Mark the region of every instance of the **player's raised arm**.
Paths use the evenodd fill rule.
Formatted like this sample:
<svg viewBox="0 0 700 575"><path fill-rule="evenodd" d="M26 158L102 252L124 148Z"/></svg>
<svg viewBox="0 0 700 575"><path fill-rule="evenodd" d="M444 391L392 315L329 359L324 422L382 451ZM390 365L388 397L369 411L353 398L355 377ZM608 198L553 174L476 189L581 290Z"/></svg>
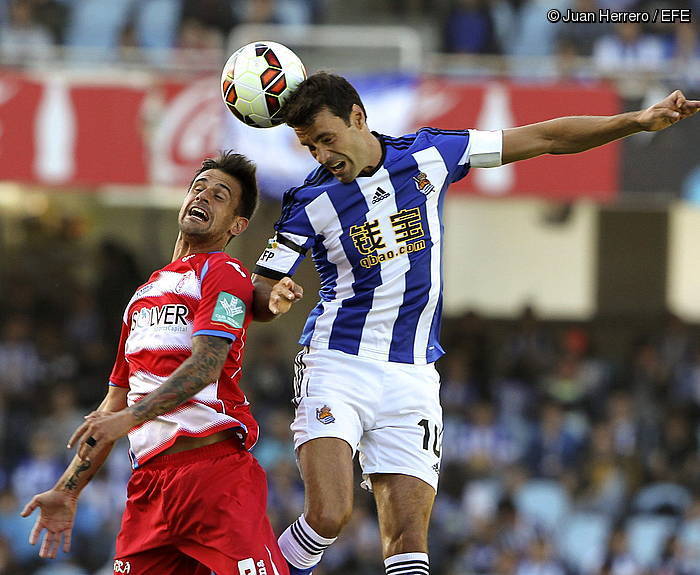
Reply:
<svg viewBox="0 0 700 575"><path fill-rule="evenodd" d="M82 459L76 455L52 489L34 496L26 505L21 513L24 518L28 516L38 507L40 511L29 537L30 544L36 544L44 530L45 531L39 553L41 558L55 558L59 548L63 548L64 552L70 552L72 530L79 494L101 467L113 447L113 442L104 442L94 447L89 459ZM127 388L112 386L97 411L102 413L122 411L126 406Z"/></svg>
<svg viewBox="0 0 700 575"><path fill-rule="evenodd" d="M661 101L644 110L619 114L611 116L588 116L564 117L510 129L503 130L503 145L502 160L503 164L547 154L568 154L581 152L642 131L656 131L664 129L681 120L695 114L700 108L700 101L687 100L681 90L676 90Z"/></svg>

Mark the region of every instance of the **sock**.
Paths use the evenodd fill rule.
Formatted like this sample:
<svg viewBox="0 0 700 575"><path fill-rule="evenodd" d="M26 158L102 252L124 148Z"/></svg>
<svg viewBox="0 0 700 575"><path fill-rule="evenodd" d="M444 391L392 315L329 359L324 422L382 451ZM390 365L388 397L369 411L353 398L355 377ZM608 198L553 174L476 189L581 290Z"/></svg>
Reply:
<svg viewBox="0 0 700 575"><path fill-rule="evenodd" d="M384 561L386 571L386 575L429 575L429 558L427 554L423 553L404 553L391 556Z"/></svg>
<svg viewBox="0 0 700 575"><path fill-rule="evenodd" d="M303 514L285 530L280 536L278 542L283 555L290 565L299 569L305 569L313 567L319 563L325 549L334 542L337 538L325 538L316 533L312 527L307 523Z"/></svg>

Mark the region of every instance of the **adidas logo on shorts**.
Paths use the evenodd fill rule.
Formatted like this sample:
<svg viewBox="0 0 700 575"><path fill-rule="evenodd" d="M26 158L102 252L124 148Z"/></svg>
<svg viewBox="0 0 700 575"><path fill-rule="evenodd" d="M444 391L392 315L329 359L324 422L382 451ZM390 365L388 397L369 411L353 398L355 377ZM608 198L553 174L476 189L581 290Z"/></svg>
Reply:
<svg viewBox="0 0 700 575"><path fill-rule="evenodd" d="M388 198L390 195L389 193L385 191L380 187L378 187L372 199L372 204L374 204L378 203L383 200Z"/></svg>

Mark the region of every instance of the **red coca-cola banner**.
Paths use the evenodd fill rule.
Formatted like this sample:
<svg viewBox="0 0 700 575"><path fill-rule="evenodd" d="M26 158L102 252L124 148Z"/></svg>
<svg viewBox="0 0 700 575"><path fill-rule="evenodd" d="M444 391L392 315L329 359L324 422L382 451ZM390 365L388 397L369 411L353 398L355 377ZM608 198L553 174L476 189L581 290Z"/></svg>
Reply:
<svg viewBox="0 0 700 575"><path fill-rule="evenodd" d="M620 112L620 100L616 92L604 85L587 86L575 85L529 85L494 83L466 84L437 78L425 81L420 88L419 102L425 102L419 109L418 125L429 125L445 129L468 128L491 130L523 125L562 116L579 115L611 115ZM452 186L451 190L494 196L509 195L540 196L561 199L571 199L584 196L604 200L614 197L619 186L620 144L614 143L580 154L560 156L544 156L488 170L474 170L470 176Z"/></svg>
<svg viewBox="0 0 700 575"><path fill-rule="evenodd" d="M88 188L104 184L180 184L187 181L204 156L214 154L220 146L224 111L218 98L218 80L212 77L176 82L151 77L115 78L86 81L84 77L70 78L60 74L48 79L38 79L31 75L5 71L0 74L0 179L60 186L83 186Z"/></svg>
<svg viewBox="0 0 700 575"><path fill-rule="evenodd" d="M301 160L293 137L282 138L270 131L249 128L232 120L220 101L218 77L208 76L174 80L143 74L114 77L71 76L58 72L49 76L0 70L0 179L60 186L93 187L104 184L186 184L203 157L232 144L259 163L261 176L285 166L284 182L276 182L269 192L279 196L285 187L299 184L311 166ZM466 84L440 78L431 78L404 85L400 91L391 86L365 95L371 127L390 134L407 133L422 125L453 129L462 128L494 129L524 124L564 115L605 115L617 113L621 105L615 92L605 86L527 85L508 83ZM477 170L453 187L454 191L495 196L532 195L563 199L585 196L603 200L613 197L619 186L619 145L613 144L578 155L539 158L494 169ZM266 150L261 158L256 157L256 150ZM381 123L393 117L391 125ZM275 154L268 153L274 143Z"/></svg>

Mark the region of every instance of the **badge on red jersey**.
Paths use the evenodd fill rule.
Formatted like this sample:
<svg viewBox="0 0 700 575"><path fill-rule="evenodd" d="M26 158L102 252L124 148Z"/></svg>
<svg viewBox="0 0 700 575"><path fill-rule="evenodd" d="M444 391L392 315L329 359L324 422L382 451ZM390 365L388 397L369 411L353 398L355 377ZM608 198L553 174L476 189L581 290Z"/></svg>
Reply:
<svg viewBox="0 0 700 575"><path fill-rule="evenodd" d="M226 324L236 329L242 328L244 323L246 308L245 303L240 299L234 295L221 291L217 297L217 302L212 315L212 321Z"/></svg>

